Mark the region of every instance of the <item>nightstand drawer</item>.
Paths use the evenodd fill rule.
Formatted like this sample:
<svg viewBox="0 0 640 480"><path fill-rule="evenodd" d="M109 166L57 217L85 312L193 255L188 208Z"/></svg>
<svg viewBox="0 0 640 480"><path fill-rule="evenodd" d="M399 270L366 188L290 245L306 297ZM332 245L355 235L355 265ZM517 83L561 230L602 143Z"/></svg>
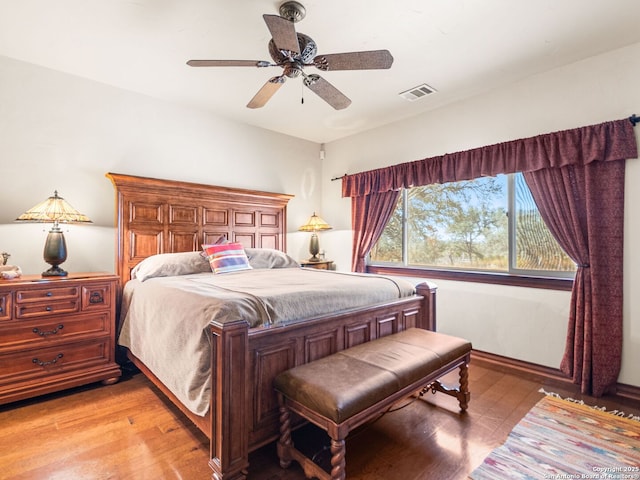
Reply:
<svg viewBox="0 0 640 480"><path fill-rule="evenodd" d="M307 261L303 261L299 262L302 267L307 268L312 268L320 270L332 270L334 269L333 265L333 261L327 260L322 260L315 262Z"/></svg>
<svg viewBox="0 0 640 480"><path fill-rule="evenodd" d="M17 290L15 295L16 303L18 304L36 302L42 302L48 300L52 301L65 300L77 300L79 297L79 288L76 286L67 286L61 287L57 286L55 287L51 287L37 288L25 290Z"/></svg>
<svg viewBox="0 0 640 480"><path fill-rule="evenodd" d="M15 309L16 313L16 319L32 318L62 314L74 313L79 311L79 302L76 298L76 300L50 302L44 303L32 303L22 304L16 303Z"/></svg>
<svg viewBox="0 0 640 480"><path fill-rule="evenodd" d="M112 361L110 353L109 338L102 338L90 342L67 344L44 348L15 352L10 355L0 354L0 385L23 380L57 375L66 373L72 370L82 369L93 365L106 363Z"/></svg>
<svg viewBox="0 0 640 480"><path fill-rule="evenodd" d="M89 315L61 317L57 319L46 319L13 322L5 326L0 337L0 351L15 348L32 348L43 345L66 341L80 337L105 335L110 333L110 316L108 312Z"/></svg>

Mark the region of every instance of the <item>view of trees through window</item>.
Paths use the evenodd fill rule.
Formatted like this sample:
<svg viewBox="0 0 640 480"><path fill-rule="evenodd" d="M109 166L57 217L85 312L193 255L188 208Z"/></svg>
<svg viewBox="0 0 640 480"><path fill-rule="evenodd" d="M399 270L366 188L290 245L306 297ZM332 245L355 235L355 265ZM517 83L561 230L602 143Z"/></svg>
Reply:
<svg viewBox="0 0 640 480"><path fill-rule="evenodd" d="M575 271L575 264L563 251L544 224L522 175L516 173L511 180L507 175L480 178L474 180L431 185L411 188L404 191L383 234L371 252L370 259L373 264L399 264L440 268L509 272L515 270L571 273ZM513 202L509 201L509 189L513 190ZM514 221L509 224L510 210Z"/></svg>

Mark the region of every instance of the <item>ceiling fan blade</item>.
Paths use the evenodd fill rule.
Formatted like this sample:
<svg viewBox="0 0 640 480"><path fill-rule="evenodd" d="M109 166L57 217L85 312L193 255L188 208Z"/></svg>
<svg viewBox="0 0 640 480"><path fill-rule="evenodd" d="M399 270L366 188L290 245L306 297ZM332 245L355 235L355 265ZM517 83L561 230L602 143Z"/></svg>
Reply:
<svg viewBox="0 0 640 480"><path fill-rule="evenodd" d="M246 66L251 67L265 67L273 65L267 61L245 60L188 60L187 65L194 67L242 67Z"/></svg>
<svg viewBox="0 0 640 480"><path fill-rule="evenodd" d="M248 108L259 108L263 107L278 90L286 80L286 76L277 76L268 80L263 86L255 95L247 105Z"/></svg>
<svg viewBox="0 0 640 480"><path fill-rule="evenodd" d="M318 75L313 74L311 75L307 75L304 79L304 84L315 93L335 109L340 110L346 108L351 104L351 100L342 93L330 83Z"/></svg>
<svg viewBox="0 0 640 480"><path fill-rule="evenodd" d="M368 51L318 55L314 58L313 63L317 68L324 71L345 70L387 69L391 68L394 59L388 50L375 50L373 51Z"/></svg>
<svg viewBox="0 0 640 480"><path fill-rule="evenodd" d="M270 32L276 47L280 50L285 50L296 53L300 53L300 49L297 34L293 22L277 15L270 15L266 14L262 16Z"/></svg>

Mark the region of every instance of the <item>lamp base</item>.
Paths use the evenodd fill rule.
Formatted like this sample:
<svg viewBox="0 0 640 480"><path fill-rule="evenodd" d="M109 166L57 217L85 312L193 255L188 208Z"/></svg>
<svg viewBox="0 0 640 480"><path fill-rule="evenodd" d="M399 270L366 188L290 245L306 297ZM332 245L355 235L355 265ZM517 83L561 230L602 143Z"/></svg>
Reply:
<svg viewBox="0 0 640 480"><path fill-rule="evenodd" d="M321 260L317 256L319 252L319 241L316 232L313 232L311 236L309 247L309 252L312 256L308 259L308 262L318 262Z"/></svg>
<svg viewBox="0 0 640 480"><path fill-rule="evenodd" d="M62 231L57 224L54 224L47 236L44 249L44 261L52 266L41 275L44 277L60 277L68 275L66 271L59 267L67 258L66 242Z"/></svg>
<svg viewBox="0 0 640 480"><path fill-rule="evenodd" d="M58 277L67 276L68 272L56 265L41 273L43 277Z"/></svg>

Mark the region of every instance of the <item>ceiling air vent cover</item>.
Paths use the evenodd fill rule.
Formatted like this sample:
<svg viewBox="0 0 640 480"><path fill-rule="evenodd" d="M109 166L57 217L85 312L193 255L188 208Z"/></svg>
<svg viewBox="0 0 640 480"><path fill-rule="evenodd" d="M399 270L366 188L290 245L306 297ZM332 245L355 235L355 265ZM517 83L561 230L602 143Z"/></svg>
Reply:
<svg viewBox="0 0 640 480"><path fill-rule="evenodd" d="M437 91L426 84L423 84L400 93L399 95L409 101L414 101L424 97Z"/></svg>

